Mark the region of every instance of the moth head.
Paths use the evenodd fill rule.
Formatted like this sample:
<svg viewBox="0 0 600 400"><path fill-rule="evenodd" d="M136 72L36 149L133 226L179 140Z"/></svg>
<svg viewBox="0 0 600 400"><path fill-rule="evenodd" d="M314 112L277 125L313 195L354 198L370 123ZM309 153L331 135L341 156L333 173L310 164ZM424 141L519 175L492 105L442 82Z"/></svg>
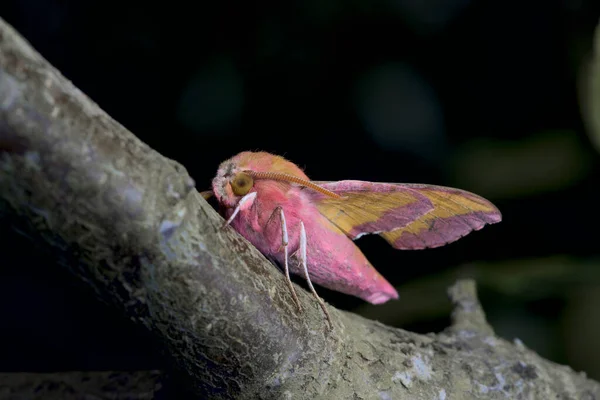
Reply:
<svg viewBox="0 0 600 400"><path fill-rule="evenodd" d="M282 157L263 152L242 152L221 164L213 181L213 193L221 205L230 208L235 207L241 198L252 191L257 191L256 182L261 181L265 184L274 184L281 185L280 189L284 191L289 189L292 184L312 189L330 197L339 198L340 196L318 186L310 181L300 168Z"/></svg>
<svg viewBox="0 0 600 400"><path fill-rule="evenodd" d="M234 162L228 160L221 164L212 183L214 195L220 203L227 207L235 207L239 200L245 195L251 192L254 187L254 180L250 173L242 168Z"/></svg>

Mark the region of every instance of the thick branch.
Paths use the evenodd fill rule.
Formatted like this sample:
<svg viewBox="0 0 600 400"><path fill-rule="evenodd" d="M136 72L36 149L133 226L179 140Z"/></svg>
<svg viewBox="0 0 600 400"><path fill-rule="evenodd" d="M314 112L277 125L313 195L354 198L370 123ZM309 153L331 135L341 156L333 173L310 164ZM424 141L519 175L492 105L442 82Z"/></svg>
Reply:
<svg viewBox="0 0 600 400"><path fill-rule="evenodd" d="M479 304L472 283L461 283L451 293L456 306L454 326L439 335L420 335L389 327L329 307L336 328L333 334L328 333L317 304L303 289L297 289L306 312L298 315L280 272L233 230L220 230L222 220L197 192L184 167L156 153L102 111L35 52L12 28L0 20L0 213L5 221L47 248L102 298L145 326L162 342L189 386L202 398L357 398L368 399L499 398L582 398L586 394L600 396L600 385L572 371L544 360L530 351L493 336Z"/></svg>
<svg viewBox="0 0 600 400"><path fill-rule="evenodd" d="M162 384L161 380L162 376L159 371L142 371L134 372L117 371L113 372L72 372L50 373L0 373L0 399L53 400L104 399L121 400L147 400L154 399Z"/></svg>

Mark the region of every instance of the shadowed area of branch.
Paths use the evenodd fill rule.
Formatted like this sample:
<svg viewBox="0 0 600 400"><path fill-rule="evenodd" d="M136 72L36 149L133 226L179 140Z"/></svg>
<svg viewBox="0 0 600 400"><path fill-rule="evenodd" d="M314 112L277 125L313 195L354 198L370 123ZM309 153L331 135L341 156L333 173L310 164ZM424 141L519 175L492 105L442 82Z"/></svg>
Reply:
<svg viewBox="0 0 600 400"><path fill-rule="evenodd" d="M139 371L133 372L116 371L112 372L71 372L49 373L0 373L0 398L4 399L43 400L72 400L83 399L144 400L154 399L161 386L161 373L157 371Z"/></svg>
<svg viewBox="0 0 600 400"><path fill-rule="evenodd" d="M516 345L495 337L476 298L474 282L460 282L450 293L456 308L453 326L440 334L420 335L393 328L329 307L335 329L331 334L314 299L298 286L297 290L305 313L298 314L281 273L232 229L221 229L222 220L194 188L194 183L183 166L158 154L113 120L42 58L9 26L0 19L0 215L4 222L48 251L102 299L147 328L164 347L172 362L173 371L198 398L391 399L498 398L582 398L586 395L600 397L600 385L569 369L544 360L520 344Z"/></svg>

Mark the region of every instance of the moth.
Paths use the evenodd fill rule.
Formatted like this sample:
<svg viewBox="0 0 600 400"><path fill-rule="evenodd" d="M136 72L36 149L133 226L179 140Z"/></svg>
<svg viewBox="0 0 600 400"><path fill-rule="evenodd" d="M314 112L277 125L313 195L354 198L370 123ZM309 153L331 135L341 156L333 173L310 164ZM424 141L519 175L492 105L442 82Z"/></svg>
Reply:
<svg viewBox="0 0 600 400"><path fill-rule="evenodd" d="M380 183L355 180L347 180L331 182L310 180L298 166L282 157L265 152L244 151L221 163L212 184L212 191L202 192L205 198L215 195L220 212L226 220L224 226L230 225L269 258L276 261L283 268L288 286L298 310L303 310L290 279L290 273L303 276L323 311L331 328L332 321L323 301L316 292L312 283L362 299L372 304L381 304L399 297L397 291L371 264L353 241L366 234L378 234L396 249L411 250L438 247L453 242L485 225L501 222L501 213L491 202L475 194L459 189L422 184Z"/></svg>

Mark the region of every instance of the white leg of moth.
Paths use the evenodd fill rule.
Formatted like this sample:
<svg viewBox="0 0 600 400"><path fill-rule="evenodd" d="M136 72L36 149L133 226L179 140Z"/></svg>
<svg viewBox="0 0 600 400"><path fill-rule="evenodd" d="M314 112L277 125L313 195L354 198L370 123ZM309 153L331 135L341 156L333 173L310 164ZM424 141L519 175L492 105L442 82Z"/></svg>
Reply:
<svg viewBox="0 0 600 400"><path fill-rule="evenodd" d="M237 215L242 207L249 207L254 201L257 195L257 192L251 192L242 197L236 206L233 213L231 215L228 219L223 225L223 228L230 224Z"/></svg>
<svg viewBox="0 0 600 400"><path fill-rule="evenodd" d="M313 294L318 302L324 313L327 319L330 329L334 330L333 329L333 324L330 316L322 299L318 295L315 290L309 277L307 265L307 242L306 233L304 225L302 221L300 221L300 243L299 247L300 257L306 280Z"/></svg>
<svg viewBox="0 0 600 400"><path fill-rule="evenodd" d="M286 277L286 281L289 288L292 294L292 296L299 310L302 311L302 308L291 280L289 272L288 251L288 234L286 221L283 208L278 206L274 212L279 211L280 218L282 231L282 246L284 253L284 268Z"/></svg>

